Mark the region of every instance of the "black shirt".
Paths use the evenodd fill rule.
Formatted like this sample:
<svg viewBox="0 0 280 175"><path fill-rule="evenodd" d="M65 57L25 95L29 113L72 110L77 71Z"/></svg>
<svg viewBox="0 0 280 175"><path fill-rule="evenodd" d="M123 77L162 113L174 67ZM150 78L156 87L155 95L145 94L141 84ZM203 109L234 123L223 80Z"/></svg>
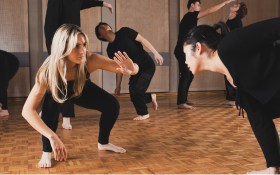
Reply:
<svg viewBox="0 0 280 175"><path fill-rule="evenodd" d="M139 33L132 29L127 27L124 27L115 33L115 40L111 43L109 43L107 49L107 53L109 58L113 59L115 52L119 51L124 52L126 52L128 55L133 61L134 62L138 64L140 68L151 61L153 61L151 57L149 55L144 49L141 43L135 40L138 34Z"/></svg>
<svg viewBox="0 0 280 175"><path fill-rule="evenodd" d="M235 29L243 27L243 24L241 19L237 17L235 17L235 18L230 20L229 18L226 23L229 28L231 31Z"/></svg>
<svg viewBox="0 0 280 175"><path fill-rule="evenodd" d="M280 49L272 43L280 39L280 18L272 19L256 23L246 27L237 29L229 33L223 38L218 47L218 53L220 58L229 71L233 79L235 84L241 92L245 92L253 97L261 103L266 104L280 89Z"/></svg>
<svg viewBox="0 0 280 175"><path fill-rule="evenodd" d="M178 37L177 44L174 51L175 55L177 53L183 53L183 42L184 38L190 30L191 29L194 27L196 27L198 22L198 18L199 11L195 11L193 12L189 12L185 14L181 21L179 25L179 33Z"/></svg>

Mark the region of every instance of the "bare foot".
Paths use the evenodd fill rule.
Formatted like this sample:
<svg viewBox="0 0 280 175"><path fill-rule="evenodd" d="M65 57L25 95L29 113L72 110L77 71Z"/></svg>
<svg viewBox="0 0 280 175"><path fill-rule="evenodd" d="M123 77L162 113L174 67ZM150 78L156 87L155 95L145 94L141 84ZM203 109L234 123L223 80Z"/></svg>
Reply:
<svg viewBox="0 0 280 175"><path fill-rule="evenodd" d="M180 104L179 106L178 104L178 109L184 109L193 110L196 108L192 106L187 104Z"/></svg>
<svg viewBox="0 0 280 175"><path fill-rule="evenodd" d="M195 105L194 104L192 101L188 100L187 100L186 104L191 106Z"/></svg>
<svg viewBox="0 0 280 175"><path fill-rule="evenodd" d="M149 118L149 114L145 115L142 116L140 114L139 116L134 118L133 120L138 120L136 121L144 120Z"/></svg>
<svg viewBox="0 0 280 175"><path fill-rule="evenodd" d="M5 117L9 116L9 114L8 110L1 110L0 113L0 117Z"/></svg>
<svg viewBox="0 0 280 175"><path fill-rule="evenodd" d="M152 100L152 105L155 111L156 110L158 109L158 104L156 100L156 94L151 94Z"/></svg>
<svg viewBox="0 0 280 175"><path fill-rule="evenodd" d="M247 172L247 174L276 174L280 173L278 172L276 167L270 167L268 168L263 170L255 171Z"/></svg>
<svg viewBox="0 0 280 175"><path fill-rule="evenodd" d="M106 144L102 144L98 143L98 150L103 151L112 151L118 153L125 153L126 151L125 149L114 145L110 143Z"/></svg>
<svg viewBox="0 0 280 175"><path fill-rule="evenodd" d="M63 117L63 120L62 127L65 129L71 130L72 128L72 126L70 122L70 117Z"/></svg>
<svg viewBox="0 0 280 175"><path fill-rule="evenodd" d="M43 152L41 159L38 164L39 167L42 168L50 168L51 166L51 152Z"/></svg>

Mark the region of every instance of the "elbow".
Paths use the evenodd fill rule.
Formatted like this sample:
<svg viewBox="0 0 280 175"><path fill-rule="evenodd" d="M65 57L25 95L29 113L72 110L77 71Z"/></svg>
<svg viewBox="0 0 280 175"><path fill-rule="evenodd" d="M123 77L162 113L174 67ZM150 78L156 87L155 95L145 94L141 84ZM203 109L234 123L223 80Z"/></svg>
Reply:
<svg viewBox="0 0 280 175"><path fill-rule="evenodd" d="M25 106L24 108L23 106L22 112L21 113L22 117L26 119L28 115L28 111Z"/></svg>

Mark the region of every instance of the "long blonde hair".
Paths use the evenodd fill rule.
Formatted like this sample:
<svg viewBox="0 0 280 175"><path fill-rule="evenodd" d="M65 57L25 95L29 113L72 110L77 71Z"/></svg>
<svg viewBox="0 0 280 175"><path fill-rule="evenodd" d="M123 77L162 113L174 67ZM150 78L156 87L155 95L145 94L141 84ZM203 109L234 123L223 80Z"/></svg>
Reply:
<svg viewBox="0 0 280 175"><path fill-rule="evenodd" d="M45 84L52 95L52 96L56 102L61 103L65 102L67 99L67 86L66 73L67 69L66 64L66 58L77 45L78 37L79 33L83 35L86 41L87 47L88 49L88 38L86 34L77 26L72 24L63 24L56 32L53 38L51 49L51 53L44 62L37 73L36 78L37 82ZM81 64L77 64L77 77L74 81L73 91L74 91L73 97L81 95L85 83L86 77L86 58Z"/></svg>

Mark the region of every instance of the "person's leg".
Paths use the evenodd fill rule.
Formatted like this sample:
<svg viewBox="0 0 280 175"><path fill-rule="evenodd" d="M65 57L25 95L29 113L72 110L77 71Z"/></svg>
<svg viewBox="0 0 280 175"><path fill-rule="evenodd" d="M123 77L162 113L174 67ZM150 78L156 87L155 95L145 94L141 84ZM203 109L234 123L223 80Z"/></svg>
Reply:
<svg viewBox="0 0 280 175"><path fill-rule="evenodd" d="M7 93L9 78L9 71L7 58L3 57L3 59L1 56L0 61L0 100L1 106L0 117L8 116L9 115L8 112L7 97Z"/></svg>
<svg viewBox="0 0 280 175"><path fill-rule="evenodd" d="M109 137L112 129L116 121L119 114L119 109L120 107L118 102L115 97L88 80L87 80L83 91L81 96L76 98L72 99L73 102L78 105L84 107L88 109L93 109L97 110L101 112L101 116L99 124L100 129L99 127L98 149L101 150L107 150L122 153L126 152L126 150L122 148L109 143Z"/></svg>
<svg viewBox="0 0 280 175"><path fill-rule="evenodd" d="M273 100L269 102L269 103L265 105L261 104L248 95L246 94L242 96L242 102L247 113L250 124L265 157L268 169L263 170L259 171L249 172L254 174L275 172L280 166L280 153L279 136L272 118L280 117L280 108L279 110L280 102L280 98L277 100ZM273 108L274 106L278 106L277 108Z"/></svg>
<svg viewBox="0 0 280 175"><path fill-rule="evenodd" d="M236 91L234 87L230 84L226 78L227 77L224 77L225 81L226 93L226 101L227 99L226 105L230 106L235 107L236 93Z"/></svg>
<svg viewBox="0 0 280 175"><path fill-rule="evenodd" d="M56 132L58 124L59 114L59 104L53 100L51 94L47 93L46 92L42 108L42 112L41 117L44 122L49 128L55 132ZM49 139L44 136L42 136L43 149L43 153L41 159L38 164L38 166L43 168L50 167L51 167L51 158L52 148Z"/></svg>
<svg viewBox="0 0 280 175"><path fill-rule="evenodd" d="M179 80L178 89L177 100L177 104L179 109L192 109L194 108L190 105L186 104L187 103L188 95L189 88L191 83L193 79L193 75L185 63L185 55L183 54L175 54L176 57L178 61L179 69Z"/></svg>
<svg viewBox="0 0 280 175"><path fill-rule="evenodd" d="M70 122L70 118L71 118L75 117L74 106L74 105L71 101L67 101L60 106L62 107L60 107L63 119L62 126L65 129L72 129L72 126Z"/></svg>
<svg viewBox="0 0 280 175"><path fill-rule="evenodd" d="M151 68L144 71L146 72L141 71L136 75L131 77L130 79L129 86L130 97L132 102L133 103L135 108L138 115L134 120L143 120L149 118L149 116L148 109L146 104L153 101L153 97L155 101L156 100L154 96L152 97L151 93L146 93L147 90L149 86L155 71L155 67L154 65L150 67Z"/></svg>

